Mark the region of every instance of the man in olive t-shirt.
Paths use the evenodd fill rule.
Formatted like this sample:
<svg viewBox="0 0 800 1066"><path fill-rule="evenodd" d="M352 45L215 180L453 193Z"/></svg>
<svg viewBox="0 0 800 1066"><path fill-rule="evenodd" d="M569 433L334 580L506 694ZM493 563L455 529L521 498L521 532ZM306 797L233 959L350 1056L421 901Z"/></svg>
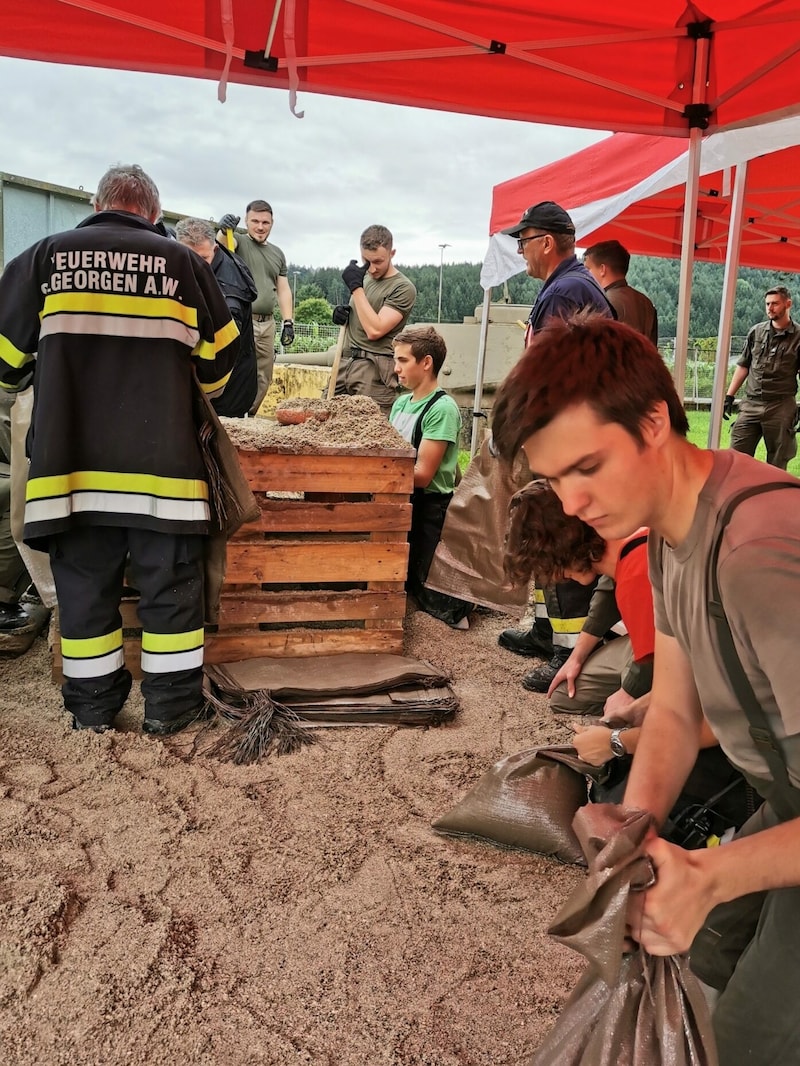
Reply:
<svg viewBox="0 0 800 1066"><path fill-rule="evenodd" d="M410 280L397 270L393 263L395 251L391 232L384 226L372 225L363 232L360 239L360 249L365 266L359 267L354 260L341 274L351 293L350 304L335 307L333 319L336 324L346 325L341 362L335 388L335 395L367 395L375 399L387 417L398 394L399 382L394 370L393 339L406 325L416 299L416 289Z"/></svg>
<svg viewBox="0 0 800 1066"><path fill-rule="evenodd" d="M258 370L258 386L256 396L249 413L256 414L272 381L275 356L275 327L274 310L277 301L282 320L281 343L285 346L293 343L294 335L292 290L288 283L286 258L282 250L268 240L273 224L273 213L270 204L263 200L255 200L247 205L245 217L246 235L238 234L234 239L234 251L246 264L252 273L259 295L252 305L252 315ZM216 238L224 245L224 229L233 230L238 222L238 216L226 215L220 220L221 231Z"/></svg>

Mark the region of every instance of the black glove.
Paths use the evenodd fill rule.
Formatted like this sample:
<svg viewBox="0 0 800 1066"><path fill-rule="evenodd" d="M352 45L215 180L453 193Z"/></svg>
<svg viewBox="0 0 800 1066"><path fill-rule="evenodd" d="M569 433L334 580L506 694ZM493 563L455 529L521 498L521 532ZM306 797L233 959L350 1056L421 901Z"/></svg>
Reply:
<svg viewBox="0 0 800 1066"><path fill-rule="evenodd" d="M240 216L230 213L226 213L219 221L219 229L224 230L230 229L232 230L236 228L240 221Z"/></svg>
<svg viewBox="0 0 800 1066"><path fill-rule="evenodd" d="M349 320L351 309L348 305L338 305L334 307L332 314L332 323L339 326L346 326Z"/></svg>
<svg viewBox="0 0 800 1066"><path fill-rule="evenodd" d="M342 279L347 286L351 293L358 289L363 287L364 277L369 268L369 264L365 263L363 266L359 266L354 258L342 272Z"/></svg>
<svg viewBox="0 0 800 1066"><path fill-rule="evenodd" d="M292 319L284 319L280 337L280 343L284 346L290 346L293 342L295 338L295 333L293 321Z"/></svg>
<svg viewBox="0 0 800 1066"><path fill-rule="evenodd" d="M726 395L724 398L723 412L722 416L724 420L729 420L733 413L734 405L734 397L731 395Z"/></svg>

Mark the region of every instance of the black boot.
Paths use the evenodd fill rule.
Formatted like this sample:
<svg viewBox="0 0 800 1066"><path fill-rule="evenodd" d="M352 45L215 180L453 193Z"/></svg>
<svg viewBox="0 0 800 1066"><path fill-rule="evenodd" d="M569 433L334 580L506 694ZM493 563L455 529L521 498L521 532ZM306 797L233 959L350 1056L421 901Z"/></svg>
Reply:
<svg viewBox="0 0 800 1066"><path fill-rule="evenodd" d="M532 628L523 630L511 628L503 630L498 637L498 645L519 655L544 659L550 659L554 653L554 648L551 639L537 635L536 628Z"/></svg>
<svg viewBox="0 0 800 1066"><path fill-rule="evenodd" d="M547 692L554 678L569 657L572 649L555 645L553 657L545 664L534 668L524 675L521 682L524 688L530 691L541 693Z"/></svg>

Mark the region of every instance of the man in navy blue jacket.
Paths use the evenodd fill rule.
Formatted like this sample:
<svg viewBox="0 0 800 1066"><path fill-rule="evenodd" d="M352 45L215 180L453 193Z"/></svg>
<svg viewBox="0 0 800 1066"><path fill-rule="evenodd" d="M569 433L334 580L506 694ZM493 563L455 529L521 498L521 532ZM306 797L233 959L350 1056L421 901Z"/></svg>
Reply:
<svg viewBox="0 0 800 1066"><path fill-rule="evenodd" d="M544 201L527 208L518 224L502 231L518 240L518 253L524 257L527 274L544 282L531 309L525 335L526 348L534 335L553 317L565 319L584 308L612 318L616 315L602 288L575 254L575 227L568 213L559 205L551 201ZM565 581L538 592L536 608L537 621L532 629L506 629L499 636L500 645L518 654L550 659L545 663L527 672L522 681L524 688L545 694L559 670L571 653L586 620L593 588Z"/></svg>

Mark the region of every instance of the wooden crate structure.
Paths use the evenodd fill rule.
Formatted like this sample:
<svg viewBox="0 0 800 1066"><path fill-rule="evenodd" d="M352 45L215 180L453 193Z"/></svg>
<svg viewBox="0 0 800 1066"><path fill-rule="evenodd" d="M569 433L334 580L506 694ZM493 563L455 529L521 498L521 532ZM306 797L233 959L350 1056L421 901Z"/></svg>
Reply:
<svg viewBox="0 0 800 1066"><path fill-rule="evenodd" d="M240 462L261 509L260 519L244 526L228 543L226 580L223 587L218 625L206 627L205 662L218 663L262 656L299 657L354 652L402 653L407 563L413 481L414 452L410 449L372 450L326 448L315 452L239 451ZM140 630L135 601L122 602L126 664L135 677L140 677ZM61 678L61 658L56 621L51 634L54 678Z"/></svg>

